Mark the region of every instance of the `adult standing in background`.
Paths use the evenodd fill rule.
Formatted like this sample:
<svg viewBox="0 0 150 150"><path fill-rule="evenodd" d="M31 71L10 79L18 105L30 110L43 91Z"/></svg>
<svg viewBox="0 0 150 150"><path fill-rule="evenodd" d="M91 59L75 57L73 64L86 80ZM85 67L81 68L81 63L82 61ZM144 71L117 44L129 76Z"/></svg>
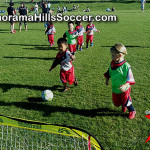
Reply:
<svg viewBox="0 0 150 150"><path fill-rule="evenodd" d="M46 16L47 14L47 17L50 11L49 7L48 9L47 6L47 2L45 2L44 5L44 7L42 11L42 15ZM44 21L45 31L47 30L47 21Z"/></svg>
<svg viewBox="0 0 150 150"><path fill-rule="evenodd" d="M49 10L51 6L50 2L48 2L47 7Z"/></svg>
<svg viewBox="0 0 150 150"><path fill-rule="evenodd" d="M16 31L14 29L14 22L12 17L14 16L12 15L15 15L14 3L10 3L9 5L11 6L7 8L8 16L13 16L10 18L11 30L10 28L11 32L11 33L15 33Z"/></svg>
<svg viewBox="0 0 150 150"><path fill-rule="evenodd" d="M35 10L35 14L38 15L38 5L39 4L35 3L34 10Z"/></svg>
<svg viewBox="0 0 150 150"><path fill-rule="evenodd" d="M24 4L25 3L21 3L21 7L20 5L19 10L20 16L27 16L28 12L27 6L26 8ZM24 18L25 31L27 31L27 23L25 19ZM19 26L19 27L21 33L22 26L22 22L21 20Z"/></svg>
<svg viewBox="0 0 150 150"><path fill-rule="evenodd" d="M141 8L142 12L144 12L144 8L146 1L147 0L141 0Z"/></svg>

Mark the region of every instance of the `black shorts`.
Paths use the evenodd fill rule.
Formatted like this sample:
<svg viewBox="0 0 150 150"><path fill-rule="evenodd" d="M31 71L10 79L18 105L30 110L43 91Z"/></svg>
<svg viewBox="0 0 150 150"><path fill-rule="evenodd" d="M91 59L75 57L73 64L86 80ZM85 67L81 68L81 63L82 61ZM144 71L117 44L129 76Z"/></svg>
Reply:
<svg viewBox="0 0 150 150"><path fill-rule="evenodd" d="M10 18L10 21L9 21L11 25L14 23L13 18Z"/></svg>
<svg viewBox="0 0 150 150"><path fill-rule="evenodd" d="M22 22L24 22L24 25L27 25L27 22L25 21L20 21L20 26L22 26Z"/></svg>

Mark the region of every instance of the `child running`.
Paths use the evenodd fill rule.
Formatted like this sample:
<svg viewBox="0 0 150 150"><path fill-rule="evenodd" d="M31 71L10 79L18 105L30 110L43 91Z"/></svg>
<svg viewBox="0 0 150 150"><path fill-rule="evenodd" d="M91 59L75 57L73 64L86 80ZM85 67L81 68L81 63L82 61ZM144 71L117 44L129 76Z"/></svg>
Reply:
<svg viewBox="0 0 150 150"><path fill-rule="evenodd" d="M64 33L63 38L67 38L68 42L69 52L70 50L71 54L73 54L74 55L76 51L76 41L78 34L78 33L74 28L74 24L71 20L70 22L69 20L68 25L69 30Z"/></svg>
<svg viewBox="0 0 150 150"><path fill-rule="evenodd" d="M86 34L87 32L86 39L86 47L88 50L88 44L90 40L90 46L93 47L93 42L94 32L93 31L100 33L100 31L96 29L95 24L94 26L93 21L89 21L89 23L86 27Z"/></svg>
<svg viewBox="0 0 150 150"><path fill-rule="evenodd" d="M77 42L77 44L76 49L79 50L79 45L80 47L80 51L82 51L82 47L84 43L83 38L83 33L85 33L84 27L82 26L82 22L80 21L78 21L76 22L77 26L75 27L75 31L76 29L78 33Z"/></svg>
<svg viewBox="0 0 150 150"><path fill-rule="evenodd" d="M51 22L48 22L47 30L45 31L45 35L47 32L48 42L49 42L51 47L54 45L54 35L56 32L56 30L54 26L53 27L53 22L49 21Z"/></svg>
<svg viewBox="0 0 150 150"><path fill-rule="evenodd" d="M61 65L60 74L60 80L61 80L64 87L63 90L63 92L65 92L70 88L67 85L67 83L68 81L71 86L74 83L75 86L79 85L78 84L77 80L75 76L74 70L74 66L73 66L72 62L75 58L75 56L70 53L71 52L67 50L67 40L63 38L59 38L57 42L59 50L59 52L58 52L56 57L49 71L51 72L52 68L53 69L59 64Z"/></svg>
<svg viewBox="0 0 150 150"><path fill-rule="evenodd" d="M131 89L130 85L136 84L135 83L135 82L131 68L131 67L124 59L124 58L127 53L127 51L124 45L122 44L116 44L110 49L112 60L108 70L104 75L106 79L106 84L108 87L108 82L111 77L112 89L112 97L114 105L118 107L121 105L122 107L122 112L126 112L127 108L129 112L129 119L134 119L136 112L132 104L132 100L130 94Z"/></svg>

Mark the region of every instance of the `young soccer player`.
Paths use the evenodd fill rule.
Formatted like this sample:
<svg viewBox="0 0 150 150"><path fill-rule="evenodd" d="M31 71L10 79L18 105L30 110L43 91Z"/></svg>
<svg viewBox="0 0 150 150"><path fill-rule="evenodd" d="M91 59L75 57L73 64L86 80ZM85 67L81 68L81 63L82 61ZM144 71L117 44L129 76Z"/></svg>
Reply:
<svg viewBox="0 0 150 150"><path fill-rule="evenodd" d="M93 47L93 42L94 32L93 31L100 33L100 31L96 29L95 24L94 26L93 21L89 21L88 25L86 27L86 34L87 32L86 39L86 47L88 50L88 44L90 40L90 46Z"/></svg>
<svg viewBox="0 0 150 150"><path fill-rule="evenodd" d="M71 52L67 50L67 40L63 38L59 38L57 42L59 50L59 52L58 52L56 57L49 71L51 71L53 69L59 64L61 65L60 76L60 78L64 87L63 90L65 92L69 89L67 85L67 83L68 81L71 86L74 83L75 86L79 85L78 84L77 80L75 76L74 70L74 66L73 66L72 62L75 58L75 56L70 53Z"/></svg>
<svg viewBox="0 0 150 150"><path fill-rule="evenodd" d="M56 33L56 30L54 26L53 27L53 22L49 21L51 22L48 22L48 26L46 32L45 30L45 35L47 32L48 42L49 42L51 47L54 45L54 33Z"/></svg>
<svg viewBox="0 0 150 150"><path fill-rule="evenodd" d="M68 25L69 30L64 33L63 38L67 38L68 41L69 51L74 55L76 51L76 41L78 34L79 33L75 30L74 29L74 24L71 20L70 22L69 20Z"/></svg>
<svg viewBox="0 0 150 150"><path fill-rule="evenodd" d="M111 77L112 87L112 97L114 105L118 107L121 105L122 107L122 112L126 112L127 108L129 112L129 119L133 119L135 117L136 113L136 112L132 104L132 100L130 94L131 89L130 85L136 84L132 73L131 67L124 59L124 58L127 53L127 51L124 45L122 44L116 44L110 49L112 60L108 70L104 75L106 79L106 84L108 87L108 82Z"/></svg>
<svg viewBox="0 0 150 150"><path fill-rule="evenodd" d="M84 27L82 26L82 22L80 21L78 21L76 22L77 26L75 27L75 31L76 29L78 33L77 42L77 44L76 49L79 50L79 45L80 47L80 51L82 51L82 46L84 42L83 41L83 33L85 33Z"/></svg>

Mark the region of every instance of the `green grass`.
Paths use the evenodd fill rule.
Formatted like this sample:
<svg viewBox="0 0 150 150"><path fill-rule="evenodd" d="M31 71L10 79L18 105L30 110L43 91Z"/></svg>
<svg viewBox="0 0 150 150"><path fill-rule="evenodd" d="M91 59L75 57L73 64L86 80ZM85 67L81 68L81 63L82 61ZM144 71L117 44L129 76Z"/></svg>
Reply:
<svg viewBox="0 0 150 150"><path fill-rule="evenodd" d="M64 93L59 92L61 84L59 80L59 66L50 73L48 71L58 51L57 45L50 49L47 38L44 34L44 27L43 23L28 23L28 30L26 33L23 28L21 34L18 30L19 26L18 22L15 24L16 34L9 34L10 27L9 23L0 23L0 65L0 104L1 114L9 116L50 123L77 127L85 130L94 135L101 143L106 150L146 150L150 149L150 142L145 144L146 139L150 133L149 128L150 121L145 116L145 111L150 110L149 101L150 97L149 86L149 80L150 76L149 63L150 59L149 57L150 41L149 37L150 33L149 26L150 22L149 17L149 10L150 4L146 4L145 13L140 12L140 4L136 3L127 4L113 3L92 3L88 4L84 3L82 6L80 3L80 9L88 7L89 5L92 11L88 14L110 14L104 10L113 5L117 11L113 13L116 14L118 18L118 22L112 23L94 23L95 25L101 32L100 34L95 33L94 38L94 47L86 50L84 45L83 52L77 52L76 59L73 63L75 68L75 73L78 79L79 85L78 87L71 86L71 90ZM111 85L108 87L105 86L105 80L103 75L107 69L111 60L109 48L117 42L123 43L127 48L128 54L125 58L132 67L133 72L136 84L132 86L131 96L133 100L133 105L137 112L136 118L132 120L127 119L127 114L121 113L121 109L114 106L111 99ZM29 102L29 100L41 98L41 92L46 89L51 89L54 94L54 99L50 102ZM59 22L53 24L56 28L55 41L56 44L58 38L62 36L67 29L67 22L57 23ZM78 12L73 12L73 14L78 14ZM83 23L84 28L87 23ZM26 4L30 7L32 4ZM58 4L54 4L55 8ZM6 6L4 3L2 5Z"/></svg>

